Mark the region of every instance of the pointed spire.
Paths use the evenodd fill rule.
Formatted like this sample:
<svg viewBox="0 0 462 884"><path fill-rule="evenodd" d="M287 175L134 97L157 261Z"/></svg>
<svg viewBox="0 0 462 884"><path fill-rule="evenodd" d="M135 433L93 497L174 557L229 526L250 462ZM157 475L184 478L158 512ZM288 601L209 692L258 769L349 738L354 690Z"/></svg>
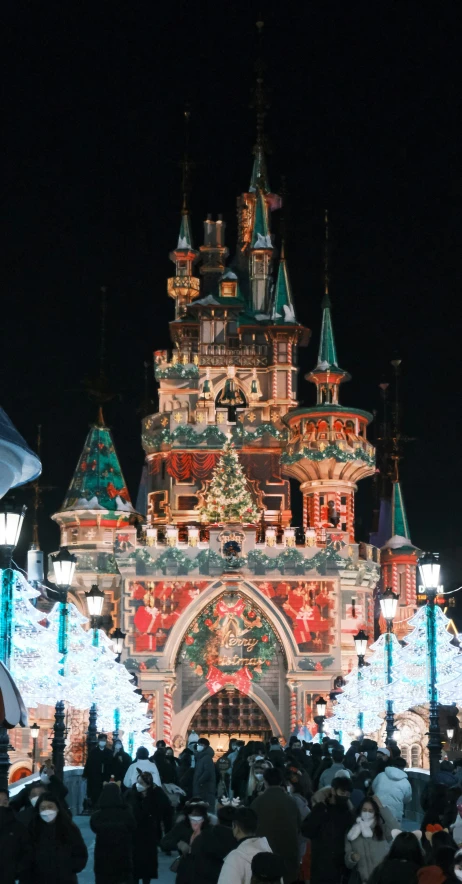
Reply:
<svg viewBox="0 0 462 884"><path fill-rule="evenodd" d="M273 247L269 230L268 221L267 206L262 188L258 188L253 231L252 244L252 249L272 249Z"/></svg>
<svg viewBox="0 0 462 884"><path fill-rule="evenodd" d="M409 527L400 483L399 480L393 482L392 497L392 537L397 536L411 540Z"/></svg>
<svg viewBox="0 0 462 884"><path fill-rule="evenodd" d="M254 149L254 158L249 189L251 193L255 192L259 186L266 194L270 192L265 154L262 146L257 144Z"/></svg>
<svg viewBox="0 0 462 884"><path fill-rule="evenodd" d="M330 298L328 292L324 294L322 304L323 314L319 349L318 356L317 368L324 369L338 366L335 342L332 322Z"/></svg>
<svg viewBox="0 0 462 884"><path fill-rule="evenodd" d="M134 512L110 431L104 424L104 418L100 407L97 420L88 433L81 455L60 512L78 510L102 510L120 512Z"/></svg>
<svg viewBox="0 0 462 884"><path fill-rule="evenodd" d="M264 122L267 110L269 106L267 94L264 84L264 78L265 64L263 60L263 32L264 22L260 19L256 24L258 35L258 55L255 65L255 83L251 105L256 111L256 141L254 147L254 159L249 191L254 193L259 186L266 194L270 191L268 180L265 156L264 152L266 140L264 129Z"/></svg>
<svg viewBox="0 0 462 884"><path fill-rule="evenodd" d="M189 212L187 205L186 197L184 197L182 211L180 228L177 246L177 250L185 250L189 251L193 249L192 233L191 228L191 224Z"/></svg>
<svg viewBox="0 0 462 884"><path fill-rule="evenodd" d="M292 293L285 254L284 242L281 248L280 260L275 288L272 316L273 320L281 319L287 322L296 322Z"/></svg>

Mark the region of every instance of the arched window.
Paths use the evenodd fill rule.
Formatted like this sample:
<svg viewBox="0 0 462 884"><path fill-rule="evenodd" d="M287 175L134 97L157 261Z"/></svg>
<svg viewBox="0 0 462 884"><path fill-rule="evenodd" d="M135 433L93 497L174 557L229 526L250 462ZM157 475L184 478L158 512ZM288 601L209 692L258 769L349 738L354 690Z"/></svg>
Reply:
<svg viewBox="0 0 462 884"><path fill-rule="evenodd" d="M411 748L411 767L421 767L421 747L417 744L413 744Z"/></svg>
<svg viewBox="0 0 462 884"><path fill-rule="evenodd" d="M407 746L401 746L401 755L404 759L406 763L406 766L409 766L409 747Z"/></svg>

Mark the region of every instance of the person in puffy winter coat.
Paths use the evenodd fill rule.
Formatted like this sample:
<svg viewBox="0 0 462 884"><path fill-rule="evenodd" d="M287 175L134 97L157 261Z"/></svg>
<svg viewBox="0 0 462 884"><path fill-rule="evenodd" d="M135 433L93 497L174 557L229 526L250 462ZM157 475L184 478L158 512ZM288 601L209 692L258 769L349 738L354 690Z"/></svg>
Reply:
<svg viewBox="0 0 462 884"><path fill-rule="evenodd" d="M233 823L233 835L239 843L238 847L230 852L226 857L217 884L250 884L252 876L252 860L255 855L262 852L272 853L266 837L256 837L257 823L257 815L252 809L244 807L237 809Z"/></svg>
<svg viewBox="0 0 462 884"><path fill-rule="evenodd" d="M347 834L345 845L345 863L348 869L356 869L361 884L366 884L376 867L381 863L388 853L392 839L391 830L396 827L396 822L387 808L380 808L376 800L366 798L359 807L356 821Z"/></svg>
<svg viewBox="0 0 462 884"><path fill-rule="evenodd" d="M381 803L384 807L388 807L399 824L401 822L404 814L404 805L410 802L412 798L412 791L406 772L392 762L385 769L382 773L375 777L372 784L372 790L375 796L379 798Z"/></svg>

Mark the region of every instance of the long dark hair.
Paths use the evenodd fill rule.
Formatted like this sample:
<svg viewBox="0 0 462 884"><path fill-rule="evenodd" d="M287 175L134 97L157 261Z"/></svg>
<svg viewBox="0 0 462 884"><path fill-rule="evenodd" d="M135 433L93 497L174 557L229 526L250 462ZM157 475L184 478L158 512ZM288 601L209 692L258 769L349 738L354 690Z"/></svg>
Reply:
<svg viewBox="0 0 462 884"><path fill-rule="evenodd" d="M58 814L55 820L57 839L64 843L70 839L72 830L76 827L62 803L50 792L43 792L39 797L34 809L34 815L30 824L29 830L33 842L37 842L40 837L40 833L43 832L43 826L49 825L40 818L40 809L43 802L47 801L55 804L58 810Z"/></svg>
<svg viewBox="0 0 462 884"><path fill-rule="evenodd" d="M377 840L383 840L384 838L383 821L381 815L380 809L376 801L372 798L366 798L359 804L358 813L360 816L363 808L366 803L372 805L374 810L375 820L374 826L372 828L373 834Z"/></svg>
<svg viewBox="0 0 462 884"><path fill-rule="evenodd" d="M391 846L387 857L384 862L391 860L396 860L412 862L419 868L423 865L423 855L419 840L412 832L401 832L394 840Z"/></svg>

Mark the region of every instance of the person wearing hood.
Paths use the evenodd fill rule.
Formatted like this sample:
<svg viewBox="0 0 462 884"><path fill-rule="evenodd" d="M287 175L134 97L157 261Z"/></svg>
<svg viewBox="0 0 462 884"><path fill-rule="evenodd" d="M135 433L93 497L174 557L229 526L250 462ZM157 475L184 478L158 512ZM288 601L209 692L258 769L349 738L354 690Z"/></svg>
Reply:
<svg viewBox="0 0 462 884"><path fill-rule="evenodd" d="M98 736L98 745L90 752L86 761L82 777L87 781L87 795L92 807L96 807L96 805L102 790L104 781L108 783L113 772L113 754L107 745L107 735L101 732Z"/></svg>
<svg viewBox="0 0 462 884"><path fill-rule="evenodd" d="M388 853L392 840L392 829L396 828L396 822L387 808L380 808L376 800L366 798L359 807L356 821L347 833L345 847L345 860L347 868L356 870L362 884L368 881L375 868L379 865Z"/></svg>
<svg viewBox="0 0 462 884"><path fill-rule="evenodd" d="M63 804L68 811L69 809L65 803L65 799L68 794L68 790L60 778L55 773L55 769L51 759L49 759L40 767L39 778L35 780L20 790L16 796L10 800L10 805L17 814L20 810L31 807L29 799L31 790L33 787L41 785L45 791L53 794L55 798Z"/></svg>
<svg viewBox="0 0 462 884"><path fill-rule="evenodd" d="M39 781L37 781L32 783L27 790L27 798L25 802L22 806L17 816L19 822L21 822L27 829L34 816L34 809L41 794L47 791L47 787ZM12 806L11 801L9 806Z"/></svg>
<svg viewBox="0 0 462 884"><path fill-rule="evenodd" d="M162 785L160 775L156 764L149 760L149 753L146 747L139 747L136 752L136 757L134 762L128 768L124 777L123 784L126 789L132 788L136 783L138 779L138 773L139 769L151 773L155 785L160 787Z"/></svg>
<svg viewBox="0 0 462 884"><path fill-rule="evenodd" d="M116 783L104 784L98 803L98 807L92 814L90 820L90 826L96 837L94 855L94 862L95 884L122 884L131 880L133 871L132 839L136 824L131 808L124 803L119 787Z"/></svg>
<svg viewBox="0 0 462 884"><path fill-rule="evenodd" d="M454 768L452 764L449 760L442 760L439 765L439 769L434 778L434 783L443 785L450 789L458 786L459 784L454 772Z"/></svg>
<svg viewBox="0 0 462 884"><path fill-rule="evenodd" d="M213 762L214 752L207 738L200 738L197 743L197 747L195 759L196 761L194 770L193 785L193 794L208 804L209 811L213 813L216 801L216 778L215 767Z"/></svg>
<svg viewBox="0 0 462 884"><path fill-rule="evenodd" d="M218 761L215 766L216 770L216 781L217 779L216 795L219 802L223 798L232 799L231 784L231 764L227 755L223 755Z"/></svg>
<svg viewBox="0 0 462 884"><path fill-rule="evenodd" d="M241 807L236 809L232 826L233 834L238 844L237 848L231 851L226 857L217 884L250 884L252 877L252 860L255 855L262 852L272 852L266 837L257 837L257 827L258 819L256 813L250 808Z"/></svg>
<svg viewBox="0 0 462 884"><path fill-rule="evenodd" d="M345 855L345 838L354 821L349 802L352 790L350 777L344 776L333 780L331 787L325 790L321 800L316 803L311 812L302 823L301 832L304 837L311 839L311 884L338 884L346 874Z"/></svg>
<svg viewBox="0 0 462 884"><path fill-rule="evenodd" d="M178 785L178 772L176 760L175 761L173 750L171 747L159 747L149 760L155 763L158 769L162 784L171 784Z"/></svg>
<svg viewBox="0 0 462 884"><path fill-rule="evenodd" d="M189 884L217 884L223 865L226 856L237 847L238 843L233 834L232 826L236 808L229 806L220 806L217 812L218 824L201 827L201 831L191 844L191 866L192 872Z"/></svg>
<svg viewBox="0 0 462 884"><path fill-rule="evenodd" d="M388 807L398 823L401 823L404 813L404 806L410 802L412 798L412 790L406 773L401 768L401 761L396 759L386 767L384 771L376 776L372 784L372 790L375 796L379 798L381 803L384 807Z"/></svg>
<svg viewBox="0 0 462 884"><path fill-rule="evenodd" d="M20 882L27 880L32 860L32 854L30 838L26 829L16 818L13 810L9 805L9 792L5 789L0 789L0 879L3 884L13 884L18 878Z"/></svg>
<svg viewBox="0 0 462 884"><path fill-rule="evenodd" d="M186 800L190 800L192 796L195 761L195 751L188 745L180 754L178 760L178 781L179 787L185 792Z"/></svg>
<svg viewBox="0 0 462 884"><path fill-rule="evenodd" d="M79 829L71 820L69 815L52 793L46 792L39 797L34 810L34 817L29 828L32 844L33 858L29 880L33 884L78 884L77 874L85 868L88 858L88 852Z"/></svg>
<svg viewBox="0 0 462 884"><path fill-rule="evenodd" d="M264 771L265 791L251 804L258 818L257 835L266 837L273 852L283 857L286 863L286 871L284 877L285 884L290 884L297 879L299 864L299 846L298 835L301 820L297 805L288 793L280 769L269 769Z"/></svg>
<svg viewBox="0 0 462 884"><path fill-rule="evenodd" d="M120 739L115 739L113 746L113 755L112 774L116 782L122 784L126 773L132 763L132 759L128 753L124 751L123 744Z"/></svg>
<svg viewBox="0 0 462 884"><path fill-rule="evenodd" d="M164 832L168 832L172 824L172 809L169 801L162 788L155 784L150 771L138 769L137 781L126 794L125 798L127 803L131 808L136 823L136 827L133 838L133 857L134 877L136 881L141 880L145 884L158 877L158 845Z"/></svg>

